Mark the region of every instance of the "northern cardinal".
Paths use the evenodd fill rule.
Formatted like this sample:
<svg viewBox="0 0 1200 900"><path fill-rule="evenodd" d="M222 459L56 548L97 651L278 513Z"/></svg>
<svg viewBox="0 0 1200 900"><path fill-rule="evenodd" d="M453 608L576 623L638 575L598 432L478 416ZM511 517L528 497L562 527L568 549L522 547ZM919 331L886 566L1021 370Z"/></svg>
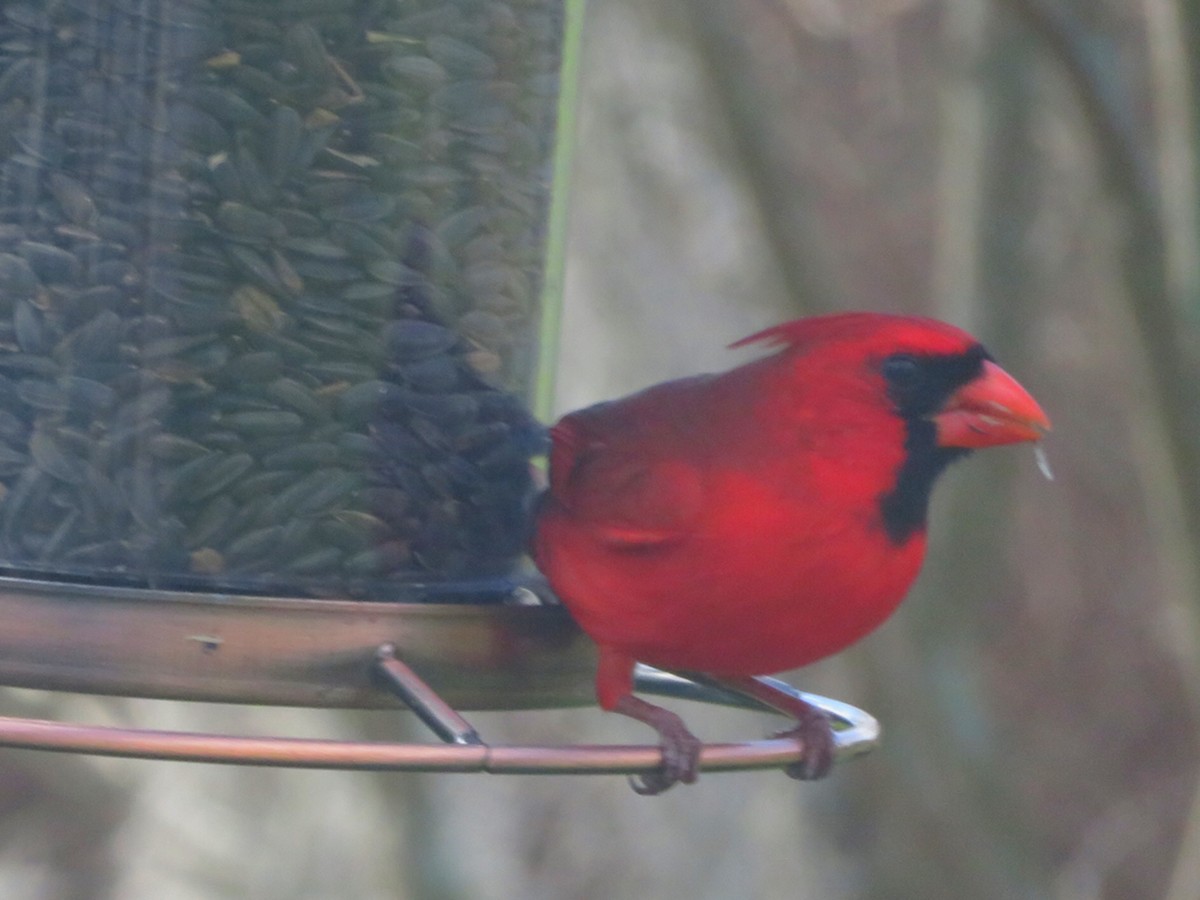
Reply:
<svg viewBox="0 0 1200 900"><path fill-rule="evenodd" d="M595 689L601 708L631 716L659 731L663 765L633 784L640 793L655 793L697 776L700 744L677 715L633 695L635 661L679 672L701 673L793 715L803 755L788 771L793 777L816 778L828 773L833 757L832 727L823 712L752 678L799 667L835 653L868 634L894 611L917 575L925 552L927 504L934 481L949 463L977 448L1039 439L1051 423L1039 405L969 334L936 320L870 313L846 313L786 322L735 343L775 345L778 351L729 371L671 381L567 415L552 428L548 486L537 511L531 552L550 585L600 651Z"/></svg>

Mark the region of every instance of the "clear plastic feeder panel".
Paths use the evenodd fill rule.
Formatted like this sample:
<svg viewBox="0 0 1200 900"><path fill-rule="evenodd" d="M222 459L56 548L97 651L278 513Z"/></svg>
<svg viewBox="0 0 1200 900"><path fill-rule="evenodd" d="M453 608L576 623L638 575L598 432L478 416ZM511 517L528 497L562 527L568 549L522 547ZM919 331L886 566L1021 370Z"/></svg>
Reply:
<svg viewBox="0 0 1200 900"><path fill-rule="evenodd" d="M506 575L522 552L531 455L540 450L540 430L527 410L536 376L564 27L562 0L63 0L0 3L0 566L8 576L74 580L98 585L393 599L400 584L471 584Z"/></svg>

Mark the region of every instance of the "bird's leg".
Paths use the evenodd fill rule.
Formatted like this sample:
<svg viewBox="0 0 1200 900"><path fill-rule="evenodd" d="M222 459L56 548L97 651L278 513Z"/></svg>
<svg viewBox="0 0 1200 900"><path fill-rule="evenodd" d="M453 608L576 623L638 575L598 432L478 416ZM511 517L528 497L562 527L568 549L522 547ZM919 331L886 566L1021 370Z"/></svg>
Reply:
<svg viewBox="0 0 1200 900"><path fill-rule="evenodd" d="M596 682L597 695L602 708L631 717L648 725L658 731L663 762L660 767L630 779L634 791L643 795L653 795L663 792L678 782L693 783L698 775L701 742L690 731L677 714L636 697L632 694L634 660L623 653L601 646Z"/></svg>
<svg viewBox="0 0 1200 900"><path fill-rule="evenodd" d="M834 759L835 741L832 726L827 714L816 706L752 677L710 679L718 685L757 700L796 719L796 726L773 736L793 738L802 743L802 758L786 767L785 771L790 777L803 780L815 780L825 777L831 769Z"/></svg>

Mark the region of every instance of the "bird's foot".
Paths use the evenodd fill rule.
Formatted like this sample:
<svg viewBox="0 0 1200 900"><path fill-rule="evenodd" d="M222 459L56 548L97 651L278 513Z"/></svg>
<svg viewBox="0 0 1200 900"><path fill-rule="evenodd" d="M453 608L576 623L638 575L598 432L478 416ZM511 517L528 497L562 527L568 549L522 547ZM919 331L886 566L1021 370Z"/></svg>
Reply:
<svg viewBox="0 0 1200 900"><path fill-rule="evenodd" d="M823 710L805 700L790 688L782 689L781 684L772 680L754 677L728 677L717 679L706 677L706 682L754 699L794 719L795 726L772 737L796 739L801 745L801 759L785 767L785 771L790 777L802 780L815 780L827 776L835 759L836 742L830 718Z"/></svg>
<svg viewBox="0 0 1200 900"><path fill-rule="evenodd" d="M794 710L797 714L797 724L793 727L773 736L779 738L792 738L802 743L802 756L800 760L785 767L785 773L790 777L801 780L818 780L829 774L834 760L836 743L830 719L824 711L805 703L807 710Z"/></svg>
<svg viewBox="0 0 1200 900"><path fill-rule="evenodd" d="M670 711L647 702L628 694L612 710L634 718L653 727L659 733L662 761L658 768L630 777L630 784L634 791L641 795L656 795L679 783L691 784L698 778L701 741L691 733L679 716Z"/></svg>

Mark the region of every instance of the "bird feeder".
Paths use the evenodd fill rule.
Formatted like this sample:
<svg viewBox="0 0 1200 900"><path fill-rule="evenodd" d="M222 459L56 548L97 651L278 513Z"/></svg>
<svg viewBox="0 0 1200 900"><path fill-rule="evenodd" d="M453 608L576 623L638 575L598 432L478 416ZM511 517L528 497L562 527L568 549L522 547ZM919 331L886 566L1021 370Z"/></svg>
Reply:
<svg viewBox="0 0 1200 900"><path fill-rule="evenodd" d="M325 707L410 707L443 742L412 745L172 734L0 718L0 745L116 755L278 765L500 772L640 772L658 764L655 747L504 747L487 745L457 710L547 707L591 702L592 646L521 564L533 458L544 449L534 411L547 413L561 275L565 187L582 0L62 0L52 3L0 2L0 572L0 684L129 696ZM799 757L794 740L706 746L704 768L779 767ZM874 720L849 706L811 697L840 723L839 752L860 753L875 740ZM640 689L710 702L754 704L695 681L645 669Z"/></svg>

